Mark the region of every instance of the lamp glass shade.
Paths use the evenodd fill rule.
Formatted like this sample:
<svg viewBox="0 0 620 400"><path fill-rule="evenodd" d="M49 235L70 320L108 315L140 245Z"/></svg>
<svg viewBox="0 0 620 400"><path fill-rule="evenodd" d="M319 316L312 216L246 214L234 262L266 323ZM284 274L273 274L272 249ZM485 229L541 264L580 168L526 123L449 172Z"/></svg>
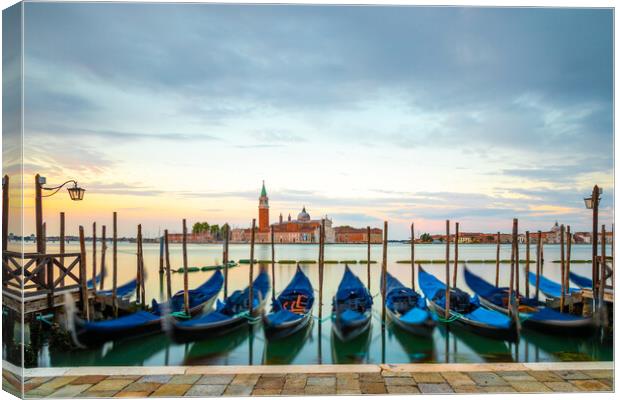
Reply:
<svg viewBox="0 0 620 400"><path fill-rule="evenodd" d="M589 198L584 198L584 202L587 209L591 209L593 208L593 204L592 197L587 197Z"/></svg>
<svg viewBox="0 0 620 400"><path fill-rule="evenodd" d="M75 201L79 201L83 199L85 191L85 189L80 188L76 186L67 189L69 193L71 200Z"/></svg>

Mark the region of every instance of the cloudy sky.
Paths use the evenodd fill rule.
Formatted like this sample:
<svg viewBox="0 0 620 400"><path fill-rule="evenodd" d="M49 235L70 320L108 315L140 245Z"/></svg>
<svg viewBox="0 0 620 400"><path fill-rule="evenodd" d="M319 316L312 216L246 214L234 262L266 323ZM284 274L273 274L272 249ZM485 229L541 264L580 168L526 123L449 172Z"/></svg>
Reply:
<svg viewBox="0 0 620 400"><path fill-rule="evenodd" d="M77 204L60 194L44 202L49 235L57 231L57 212L66 210L69 224L110 223L112 211L119 211L120 234L134 234L135 224L142 222L149 236L161 229L179 230L181 218L246 226L255 216L261 181L266 180L273 220L279 213L296 215L304 204L312 216L330 215L336 225L378 225L385 219L391 222L390 238L405 238L411 220L421 232L440 232L446 218L461 222L462 231L509 231L512 217L519 217L521 229L548 229L555 220L572 225L574 230L589 230L590 214L584 209L582 200L596 182L604 188L603 222L610 224L613 205L612 10L380 7L25 3L25 168L27 185L38 170L53 184L75 177L87 190L85 201ZM26 220L25 231L33 230L33 221Z"/></svg>

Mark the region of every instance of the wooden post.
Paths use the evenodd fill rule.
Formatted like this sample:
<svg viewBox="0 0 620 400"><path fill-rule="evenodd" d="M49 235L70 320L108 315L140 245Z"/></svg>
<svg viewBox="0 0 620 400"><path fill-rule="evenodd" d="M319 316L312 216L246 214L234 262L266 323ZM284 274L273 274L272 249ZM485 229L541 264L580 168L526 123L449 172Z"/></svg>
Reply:
<svg viewBox="0 0 620 400"><path fill-rule="evenodd" d="M455 241L454 248L455 256L454 263L453 280L453 284L452 286L456 288L457 286L457 282L458 260L458 252L459 230L459 222L455 222Z"/></svg>
<svg viewBox="0 0 620 400"><path fill-rule="evenodd" d="M514 218L513 221L512 235L511 246L511 254L510 271L509 296L508 305L509 303L509 311L512 316L513 295L515 278L515 271L515 256L516 258L515 249L517 242L518 238L517 237L518 227L516 218Z"/></svg>
<svg viewBox="0 0 620 400"><path fill-rule="evenodd" d="M614 243L616 243L616 238L614 235L614 225L612 222L611 227L611 289L613 292L614 288L614 280L615 282L616 278L614 275L614 263L616 260L616 255L614 251Z"/></svg>
<svg viewBox="0 0 620 400"><path fill-rule="evenodd" d="M525 234L526 246L526 252L525 273L525 283L524 281L525 289L525 296L528 300L529 298L529 278L530 266L529 268L530 262L530 232L526 230Z"/></svg>
<svg viewBox="0 0 620 400"><path fill-rule="evenodd" d="M140 223L138 226L138 236L137 240L138 244L138 257L139 279L139 283L141 304L143 309L146 307L145 286L144 258L143 251L143 245L142 228Z"/></svg>
<svg viewBox="0 0 620 400"><path fill-rule="evenodd" d="M101 240L102 244L101 265L101 273L100 286L100 290L103 290L104 284L104 280L106 273L106 266L105 262L106 260L106 256L105 258L107 248L106 235L106 225L102 225L102 235Z"/></svg>
<svg viewBox="0 0 620 400"><path fill-rule="evenodd" d="M325 221L326 220L322 219L320 228L319 245L320 246L319 253L319 319L322 319L323 299L323 292L324 272L324 268L325 236Z"/></svg>
<svg viewBox="0 0 620 400"><path fill-rule="evenodd" d="M172 298L171 279L171 268L169 248L169 242L168 231L167 228L164 232L165 257L166 278L167 294L167 298L170 299Z"/></svg>
<svg viewBox="0 0 620 400"><path fill-rule="evenodd" d="M97 240L96 227L96 222L93 222L93 256L92 254L93 264L92 279L93 291L96 295L97 285L96 279L97 275L97 260L96 251L97 247L96 244Z"/></svg>
<svg viewBox="0 0 620 400"><path fill-rule="evenodd" d="M275 298L275 239L274 226L272 225L270 230L271 240L271 262L272 284L272 300L276 299Z"/></svg>
<svg viewBox="0 0 620 400"><path fill-rule="evenodd" d="M136 304L140 304L144 301L141 300L141 281L142 283L141 274L140 251L141 230L141 226L142 225L138 224L138 230L136 240L136 279L137 283L136 292Z"/></svg>
<svg viewBox="0 0 620 400"><path fill-rule="evenodd" d="M255 233L256 219L252 219L251 236L250 257L249 280L249 301L248 306L249 314L252 315L253 313L253 284L254 276L253 278L254 260L254 253Z"/></svg>
<svg viewBox="0 0 620 400"><path fill-rule="evenodd" d="M370 292L371 284L371 259L370 261L371 253L371 230L370 226L367 226L367 283L368 289Z"/></svg>
<svg viewBox="0 0 620 400"><path fill-rule="evenodd" d="M7 173L3 178L2 192L3 196L2 213L2 250L7 252L8 248L8 228L9 204L9 177Z"/></svg>
<svg viewBox="0 0 620 400"><path fill-rule="evenodd" d="M113 282L112 295L113 311L115 319L118 315L117 292L117 275L118 271L117 260L117 212L113 212Z"/></svg>
<svg viewBox="0 0 620 400"><path fill-rule="evenodd" d="M606 230L605 225L602 225L601 234L601 261L599 269L600 270L599 289L598 295L599 311L599 321L602 326L606 326L606 308L604 302L604 298L606 275Z"/></svg>
<svg viewBox="0 0 620 400"><path fill-rule="evenodd" d="M160 274L164 274L165 271L164 266L164 240L163 236L160 236L159 240L160 244L159 261L159 272Z"/></svg>
<svg viewBox="0 0 620 400"><path fill-rule="evenodd" d="M224 250L223 251L224 275L224 300L228 299L228 287L229 253L229 226L227 222L225 226Z"/></svg>
<svg viewBox="0 0 620 400"><path fill-rule="evenodd" d="M449 259L450 253L450 221L446 219L446 235L445 266L445 275L446 275L445 279L446 283L445 298L445 316L444 314L445 319L449 319L450 313L450 263Z"/></svg>
<svg viewBox="0 0 620 400"><path fill-rule="evenodd" d="M184 310L186 315L190 315L189 299L188 276L188 270L187 245L187 232L186 219L183 219L182 224L183 233L182 234L182 246L183 258L184 280Z"/></svg>
<svg viewBox="0 0 620 400"><path fill-rule="evenodd" d="M384 221L383 249L382 260L381 288L382 298L382 324L385 325L386 317L386 297L387 267L387 259L388 237L388 222Z"/></svg>
<svg viewBox="0 0 620 400"><path fill-rule="evenodd" d="M411 226L411 286L412 290L416 291L415 284L415 242L414 227L414 223L412 223Z"/></svg>
<svg viewBox="0 0 620 400"><path fill-rule="evenodd" d="M537 302L539 298L539 288L540 276L542 272L542 232L539 230L537 234L537 244L536 267L536 275L535 296Z"/></svg>
<svg viewBox="0 0 620 400"><path fill-rule="evenodd" d="M519 239L518 228L517 231L515 246L515 292L516 296L515 299L517 303L517 305L519 304L520 290L520 268L519 245ZM517 228L518 226L518 219L517 221Z"/></svg>
<svg viewBox="0 0 620 400"><path fill-rule="evenodd" d="M499 277L500 257L500 245L501 237L500 232L497 232L496 256L496 269L495 286L499 288Z"/></svg>
<svg viewBox="0 0 620 400"><path fill-rule="evenodd" d="M572 239L571 229L569 224L566 228L567 232L566 235L567 239L566 252L565 285L566 292L568 295L570 291L569 280L571 264ZM571 306L572 309L572 303Z"/></svg>
<svg viewBox="0 0 620 400"><path fill-rule="evenodd" d="M80 279L82 307L82 311L83 315L88 322L90 320L89 309L88 295L87 282L87 273L86 252L84 232L83 226L79 226L80 253L81 254L80 267Z"/></svg>
<svg viewBox="0 0 620 400"><path fill-rule="evenodd" d="M565 282L565 226L562 224L560 227L560 253L561 275L561 283L560 306L560 312L564 312L565 296L565 289L566 291Z"/></svg>
<svg viewBox="0 0 620 400"><path fill-rule="evenodd" d="M597 282L598 273L597 269L598 249L598 206L600 193L597 185L595 185L592 192L592 200L593 204L592 208L593 212L592 221L593 226L592 239L592 289L593 297L596 298ZM595 301L592 302L596 303Z"/></svg>
<svg viewBox="0 0 620 400"><path fill-rule="evenodd" d="M60 262L64 267L64 263L65 245L65 214L64 212L60 212L60 238L59 236L60 241L59 246L60 258ZM60 286L63 287L65 286L64 278L60 281Z"/></svg>

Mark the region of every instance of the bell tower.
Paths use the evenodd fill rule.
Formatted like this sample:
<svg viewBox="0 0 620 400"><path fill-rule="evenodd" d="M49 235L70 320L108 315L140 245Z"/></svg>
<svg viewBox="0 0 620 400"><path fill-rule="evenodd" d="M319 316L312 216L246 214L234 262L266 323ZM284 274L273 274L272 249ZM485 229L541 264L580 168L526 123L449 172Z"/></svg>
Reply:
<svg viewBox="0 0 620 400"><path fill-rule="evenodd" d="M259 198L259 221L258 228L259 232L269 232L269 208L268 199L265 187L264 181L263 179L261 194Z"/></svg>

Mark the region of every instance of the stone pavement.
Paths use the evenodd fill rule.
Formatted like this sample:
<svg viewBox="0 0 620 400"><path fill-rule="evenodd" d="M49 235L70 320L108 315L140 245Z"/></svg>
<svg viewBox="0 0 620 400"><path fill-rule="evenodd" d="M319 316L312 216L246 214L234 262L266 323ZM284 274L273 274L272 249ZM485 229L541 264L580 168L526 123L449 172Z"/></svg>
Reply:
<svg viewBox="0 0 620 400"><path fill-rule="evenodd" d="M24 389L26 398L51 397L164 397L273 396L281 395L394 394L456 393L561 392L613 392L613 364L608 362L597 363L483 364L429 364L310 366L194 367L75 368L67 369L57 368L26 370ZM8 378L3 374L3 388Z"/></svg>

